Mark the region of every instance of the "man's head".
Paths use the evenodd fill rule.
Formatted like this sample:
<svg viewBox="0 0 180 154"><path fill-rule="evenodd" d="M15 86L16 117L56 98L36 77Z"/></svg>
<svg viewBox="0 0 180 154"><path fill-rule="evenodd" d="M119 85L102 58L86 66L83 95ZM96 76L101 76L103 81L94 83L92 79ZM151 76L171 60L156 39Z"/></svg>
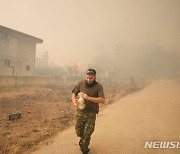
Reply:
<svg viewBox="0 0 180 154"><path fill-rule="evenodd" d="M94 84L96 77L96 71L93 69L88 69L86 72L86 82L89 86L90 85Z"/></svg>

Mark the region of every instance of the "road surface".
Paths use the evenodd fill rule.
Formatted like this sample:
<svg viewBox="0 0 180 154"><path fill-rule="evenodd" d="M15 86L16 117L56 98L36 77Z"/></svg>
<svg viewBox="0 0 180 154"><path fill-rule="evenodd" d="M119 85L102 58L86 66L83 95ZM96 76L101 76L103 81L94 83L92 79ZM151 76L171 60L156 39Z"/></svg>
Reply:
<svg viewBox="0 0 180 154"><path fill-rule="evenodd" d="M172 149L168 148L163 149L157 148L144 148L146 141L180 141L180 83L174 80L161 80L152 82L149 86L142 90L127 96L121 99L117 102L109 106L97 116L96 128L91 140L90 149L91 149L90 154L152 154L169 154L180 153L180 149L176 148ZM75 134L74 127L71 127L63 132L56 136L53 143L47 146L43 146L38 150L31 153L35 154L81 154L78 144L78 139Z"/></svg>

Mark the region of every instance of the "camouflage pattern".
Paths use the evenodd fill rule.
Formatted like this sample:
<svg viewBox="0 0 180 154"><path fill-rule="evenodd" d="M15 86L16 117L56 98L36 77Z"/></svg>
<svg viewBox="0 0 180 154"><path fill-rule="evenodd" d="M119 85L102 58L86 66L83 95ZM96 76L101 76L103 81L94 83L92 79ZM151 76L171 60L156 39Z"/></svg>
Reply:
<svg viewBox="0 0 180 154"><path fill-rule="evenodd" d="M88 147L90 142L91 136L94 131L96 118L96 113L92 112L82 112L78 111L76 117L76 125L75 127L77 136L80 137L79 145L81 150L84 154L89 152L89 148Z"/></svg>

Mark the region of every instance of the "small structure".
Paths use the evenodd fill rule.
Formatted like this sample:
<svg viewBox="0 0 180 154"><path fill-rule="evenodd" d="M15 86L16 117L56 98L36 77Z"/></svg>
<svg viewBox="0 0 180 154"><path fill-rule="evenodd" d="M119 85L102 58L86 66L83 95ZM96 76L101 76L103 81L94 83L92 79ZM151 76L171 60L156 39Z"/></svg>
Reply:
<svg viewBox="0 0 180 154"><path fill-rule="evenodd" d="M15 120L21 119L21 113L12 113L14 114L9 114L9 119L10 121Z"/></svg>
<svg viewBox="0 0 180 154"><path fill-rule="evenodd" d="M0 25L0 76L33 76L34 74L35 59L36 51L36 44L41 42L42 44L43 40L27 34L8 28Z"/></svg>
<svg viewBox="0 0 180 154"><path fill-rule="evenodd" d="M49 55L47 50L42 56L43 57L36 57L35 68L43 68L48 67L49 61Z"/></svg>

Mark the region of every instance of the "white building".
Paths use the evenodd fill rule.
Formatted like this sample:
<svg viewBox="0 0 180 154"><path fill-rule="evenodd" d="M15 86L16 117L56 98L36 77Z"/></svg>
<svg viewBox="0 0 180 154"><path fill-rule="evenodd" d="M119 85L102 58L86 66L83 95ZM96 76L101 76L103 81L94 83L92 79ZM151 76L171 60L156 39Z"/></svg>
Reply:
<svg viewBox="0 0 180 154"><path fill-rule="evenodd" d="M8 28L0 25L0 75L3 76L11 75L18 76L33 76L34 72L35 61L36 49L36 44L41 42L42 44L43 40L27 34Z"/></svg>

